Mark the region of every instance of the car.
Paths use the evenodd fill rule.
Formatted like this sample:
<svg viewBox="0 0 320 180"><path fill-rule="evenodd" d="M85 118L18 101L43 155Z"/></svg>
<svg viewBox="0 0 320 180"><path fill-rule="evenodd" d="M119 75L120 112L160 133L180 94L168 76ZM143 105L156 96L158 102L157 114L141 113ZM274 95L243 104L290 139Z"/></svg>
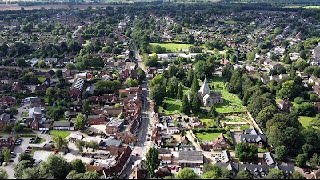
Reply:
<svg viewBox="0 0 320 180"><path fill-rule="evenodd" d="M30 150L33 148L29 146L28 145L27 149Z"/></svg>
<svg viewBox="0 0 320 180"><path fill-rule="evenodd" d="M14 160L10 159L9 162L14 162Z"/></svg>
<svg viewBox="0 0 320 180"><path fill-rule="evenodd" d="M16 145L21 145L21 142L15 142L17 143L13 143Z"/></svg>
<svg viewBox="0 0 320 180"><path fill-rule="evenodd" d="M53 143L53 141L49 141L49 143Z"/></svg>
<svg viewBox="0 0 320 180"><path fill-rule="evenodd" d="M32 150L27 150L29 149L25 150L25 153L30 153L31 151Z"/></svg>
<svg viewBox="0 0 320 180"><path fill-rule="evenodd" d="M41 131L41 134L44 134L44 131Z"/></svg>
<svg viewBox="0 0 320 180"><path fill-rule="evenodd" d="M16 155L11 155L11 158L16 158Z"/></svg>
<svg viewBox="0 0 320 180"><path fill-rule="evenodd" d="M30 138L30 140L35 140L35 138Z"/></svg>

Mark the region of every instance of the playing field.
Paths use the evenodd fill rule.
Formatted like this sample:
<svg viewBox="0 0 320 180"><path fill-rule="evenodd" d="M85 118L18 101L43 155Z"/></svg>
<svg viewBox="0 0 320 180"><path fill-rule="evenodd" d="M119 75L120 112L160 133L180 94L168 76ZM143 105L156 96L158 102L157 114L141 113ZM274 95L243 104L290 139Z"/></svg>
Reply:
<svg viewBox="0 0 320 180"><path fill-rule="evenodd" d="M171 43L150 43L151 46L155 46L158 45L162 47L167 48L165 49L169 52L176 52L189 51L189 47L193 45L191 44L187 44Z"/></svg>

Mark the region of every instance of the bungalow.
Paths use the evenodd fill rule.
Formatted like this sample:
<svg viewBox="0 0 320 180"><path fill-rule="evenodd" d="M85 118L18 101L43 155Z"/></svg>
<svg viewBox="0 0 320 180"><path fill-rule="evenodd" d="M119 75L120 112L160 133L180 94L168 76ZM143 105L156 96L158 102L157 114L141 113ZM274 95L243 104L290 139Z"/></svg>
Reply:
<svg viewBox="0 0 320 180"><path fill-rule="evenodd" d="M74 130L74 128L71 122L67 121L54 121L53 125L53 129L56 130Z"/></svg>

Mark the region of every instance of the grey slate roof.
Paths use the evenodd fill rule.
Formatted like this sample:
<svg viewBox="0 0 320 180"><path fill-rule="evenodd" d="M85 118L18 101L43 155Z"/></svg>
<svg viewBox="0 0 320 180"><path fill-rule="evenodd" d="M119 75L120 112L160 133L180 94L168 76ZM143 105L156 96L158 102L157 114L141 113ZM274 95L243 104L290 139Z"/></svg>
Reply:
<svg viewBox="0 0 320 180"><path fill-rule="evenodd" d="M54 121L53 126L54 127L70 127L71 126L71 122L67 121Z"/></svg>
<svg viewBox="0 0 320 180"><path fill-rule="evenodd" d="M181 163L203 163L204 159L202 152L203 151L179 151L179 156L178 161Z"/></svg>
<svg viewBox="0 0 320 180"><path fill-rule="evenodd" d="M241 142L256 143L261 142L266 143L266 136L264 135L259 135L245 134L241 134L240 136L240 140Z"/></svg>

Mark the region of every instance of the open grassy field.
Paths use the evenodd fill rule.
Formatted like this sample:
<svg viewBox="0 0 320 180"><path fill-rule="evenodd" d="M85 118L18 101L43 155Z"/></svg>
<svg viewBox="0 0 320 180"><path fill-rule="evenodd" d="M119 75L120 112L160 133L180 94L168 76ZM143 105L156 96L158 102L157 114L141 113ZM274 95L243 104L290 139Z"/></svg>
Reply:
<svg viewBox="0 0 320 180"><path fill-rule="evenodd" d="M211 141L217 138L222 133L197 133L195 134L197 138L198 138L202 141Z"/></svg>
<svg viewBox="0 0 320 180"><path fill-rule="evenodd" d="M151 46L155 46L158 45L162 47L166 48L166 50L170 52L174 52L189 51L189 47L193 45L191 44L187 44L171 43L150 43Z"/></svg>
<svg viewBox="0 0 320 180"><path fill-rule="evenodd" d="M214 119L210 118L200 118L200 121L205 124L205 126L209 127L215 125Z"/></svg>
<svg viewBox="0 0 320 180"><path fill-rule="evenodd" d="M241 101L238 97L237 95L229 93L226 88L224 83L221 78L219 78L215 77L213 82L214 88L215 91L219 91L221 93L224 100L224 102L216 105L216 108L217 112L222 113L243 112L245 112L247 111L245 106L243 106Z"/></svg>
<svg viewBox="0 0 320 180"><path fill-rule="evenodd" d="M38 79L42 84L46 79L45 77L41 76L39 76Z"/></svg>
<svg viewBox="0 0 320 180"><path fill-rule="evenodd" d="M70 135L70 131L58 130L51 130L50 133L51 136L54 137L61 136L59 137L65 138Z"/></svg>
<svg viewBox="0 0 320 180"><path fill-rule="evenodd" d="M305 127L309 126L310 122L314 119L314 117L300 116L299 117L299 122L301 123L304 128L307 128Z"/></svg>
<svg viewBox="0 0 320 180"><path fill-rule="evenodd" d="M166 108L164 108L165 111L163 112L167 115L171 115L179 113L180 108L182 104L180 100L178 99L169 98L165 98L164 102L166 103Z"/></svg>

